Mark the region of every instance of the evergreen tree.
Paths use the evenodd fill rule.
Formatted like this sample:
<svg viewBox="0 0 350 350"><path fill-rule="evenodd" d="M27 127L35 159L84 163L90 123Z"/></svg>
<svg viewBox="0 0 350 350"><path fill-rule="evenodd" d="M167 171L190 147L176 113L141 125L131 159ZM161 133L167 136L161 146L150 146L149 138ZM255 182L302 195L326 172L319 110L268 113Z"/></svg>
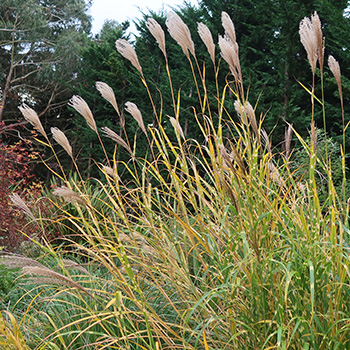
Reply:
<svg viewBox="0 0 350 350"><path fill-rule="evenodd" d="M301 44L298 31L301 19L317 10L323 26L323 34L326 39L326 59L330 53L339 60L344 76L344 95L349 103L349 81L345 77L350 77L350 54L349 50L350 26L350 19L344 15L344 11L350 3L346 0L334 1L306 1L284 0L280 1L272 0L256 1L250 0L224 1L201 0L200 5L209 23L213 23L213 32L222 32L221 21L221 11L227 12L233 20L236 28L237 40L240 47L241 66L244 72L244 84L249 90L249 99L254 103L259 100L258 109L262 114L266 114L265 125L271 130L277 126L278 140L283 136L284 119L293 123L297 130L305 132L311 120L310 98L304 89L299 85L298 81L307 86L311 84L311 71L307 62L305 51ZM335 83L326 69L325 79L326 112L328 117L328 130L334 135L342 132L340 127L341 119L339 99L334 99ZM317 106L316 111L316 121L319 127L323 126L321 106ZM317 81L318 87L320 82L319 72ZM315 92L320 97L320 89Z"/></svg>
<svg viewBox="0 0 350 350"><path fill-rule="evenodd" d="M180 98L180 122L186 134L190 137L197 138L198 135L197 124L194 117L192 106L197 113L201 113L199 99L193 75L191 71L189 62L179 45L171 38L166 25L166 13L158 13L150 12L143 15L143 19L137 23L137 27L140 34L136 41L135 46L146 77L155 97L155 103L159 111L163 116L163 126L168 127L171 136L173 129L167 116L174 117L178 98ZM208 64L207 72L208 76L207 85L210 89L215 88L215 78L210 60L205 47L202 43L197 31L197 23L202 20L201 11L187 3L186 6L179 8L176 12L183 20L190 30L191 36L195 44L195 51L197 59L200 63L205 62ZM166 49L175 103L175 107L173 101L169 78L163 53L161 52L155 39L147 28L146 23L149 18L155 19L161 26L165 35ZM203 98L204 92L201 88L201 81L199 76L194 58L190 56L196 74L196 78L200 89L201 98ZM146 99L145 110L149 104ZM202 65L199 69L203 69Z"/></svg>
<svg viewBox="0 0 350 350"><path fill-rule="evenodd" d="M115 21L111 20L105 22L99 34L92 38L88 44L81 51L81 57L82 63L78 75L78 84L74 90L74 93L81 96L88 104L94 116L98 128L107 126L114 131L123 136L123 125L128 128L132 127L129 120L125 122L126 115L123 107L133 93L130 87L128 79L133 71L128 65L128 62L121 57L117 51L115 45L116 40L122 38L129 38L125 33L129 26L128 22L120 24ZM94 164L94 160L99 162L104 163L105 157L96 133L90 129L81 116L75 112L72 113L71 128L72 129L71 136L75 150L75 154L79 154L79 162L85 164L80 169L87 169L87 175L96 175ZM119 116L113 108L99 93L96 89L96 82L103 82L109 85L113 90L115 94L121 116ZM115 143L108 138L104 138L103 141L110 156L113 154ZM127 160L129 156L120 151L121 155L121 159ZM135 133L136 125L136 121L132 126Z"/></svg>
<svg viewBox="0 0 350 350"><path fill-rule="evenodd" d="M80 60L79 51L86 41L91 25L91 18L86 14L87 6L84 0L3 0L0 5L0 99L1 103L0 114L0 120L10 124L18 119L18 106L24 102L35 107L36 111L47 118L51 116L57 116L60 112L60 107L64 105L70 95L69 89L73 85L76 78L77 70Z"/></svg>
<svg viewBox="0 0 350 350"><path fill-rule="evenodd" d="M82 83L77 93L83 97L91 107L98 126L108 126L129 142L132 149L136 139L136 156L144 156L149 151L147 139L132 116L125 111L125 103L129 101L136 104L142 113L144 124L157 126L157 120L148 94L138 72L129 61L116 51L115 41L120 38L131 40L125 33L127 28L125 23L121 25L114 21L107 21L100 32L83 51L83 64L79 75L82 79ZM149 12L144 14L142 19L136 23L139 34L133 44L137 53L157 114L161 119L162 126L167 129L168 135L176 137L168 116L174 117L178 95L180 94L181 113L180 123L187 134L193 137L197 137L196 123L191 106L195 107L200 113L200 106L193 77L187 60L183 53L181 48L169 35L166 25L166 13ZM84 124L76 122L78 153L84 155L86 162L91 162L91 156L101 161L104 157L96 135ZM204 56L210 62L208 55L197 33L197 24L201 19L200 11L191 6L180 8L178 12L189 25L194 41L199 44L196 48L196 54L201 61ZM174 94L175 104L173 100L163 54L146 26L147 18L153 18L161 25L166 37L166 48ZM100 97L94 86L97 81L102 81L106 83L114 90L124 124L120 120L112 106ZM129 161L130 155L121 147L117 147L121 150L117 154L118 160ZM109 153L113 152L114 143L107 139L106 142ZM207 73L212 75L212 80L214 86L214 73Z"/></svg>

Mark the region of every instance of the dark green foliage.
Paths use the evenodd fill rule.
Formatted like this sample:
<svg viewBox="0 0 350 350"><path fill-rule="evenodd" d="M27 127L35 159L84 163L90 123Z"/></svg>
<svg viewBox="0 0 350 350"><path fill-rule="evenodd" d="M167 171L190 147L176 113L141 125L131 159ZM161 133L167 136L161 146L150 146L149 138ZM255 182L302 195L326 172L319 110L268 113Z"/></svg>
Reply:
<svg viewBox="0 0 350 350"><path fill-rule="evenodd" d="M257 111L265 120L265 128L269 131L274 130L273 142L277 145L283 140L285 120L292 123L295 128L305 136L311 120L311 103L309 95L298 82L305 84L311 80L311 70L307 63L306 54L299 37L299 23L302 18L317 10L323 25L323 35L327 38L326 45L324 83L327 132L338 141L342 131L342 125L339 96L334 78L326 66L329 53L339 61L344 76L349 76L350 58L347 47L350 34L350 21L343 14L348 2L344 1L333 2L321 1L276 1L272 0L256 2L248 0L231 2L202 0L199 8L186 4L177 11L189 28L196 47L196 55L199 62L205 62L206 84L211 103L215 102L215 75L208 53L197 32L197 22L203 22L209 26L216 43L218 34L223 34L221 22L221 12L226 11L231 17L235 25L245 85L249 101L253 104L257 103ZM113 109L106 101L92 93L91 87L99 80L103 80L114 89L121 112L127 100L136 103L142 113L145 125L154 124L155 118L149 98L137 71L129 62L116 52L115 40L123 36L123 26L108 21L100 34L83 53L84 67L81 73L84 82L78 92L91 106L98 125L110 127L122 136L137 134L138 144L135 154L142 157L147 149L146 139L131 116L125 113L126 124L123 130ZM188 67L188 61L180 47L169 35L166 25L166 13L143 13L143 19L136 23L139 34L136 38L135 47L140 62L157 111L162 114L162 123L169 135L173 135L173 129L167 116L174 116L174 109L164 57L155 40L146 27L147 18L152 17L161 25L165 33L169 66L176 99L180 96L181 104L181 118L179 122L188 137L198 139L200 134L191 109L195 108L201 119L200 106L192 74ZM93 132L81 124L79 118L78 127L78 139L79 151L89 160L93 154L96 161L103 161L102 151ZM349 102L349 80L343 76L344 103L347 113ZM319 128L323 128L322 109L321 105L316 105L315 112L316 123ZM226 64L221 61L218 78L221 83L230 78L226 73ZM321 99L320 72L318 69L316 80L316 96ZM226 107L234 116L233 107L234 97L226 100ZM117 158L126 161L129 156L122 149ZM197 81L202 95L201 80L197 73ZM109 143L109 150L113 152L113 143ZM194 67L196 61L191 57ZM219 60L218 49L216 55Z"/></svg>
<svg viewBox="0 0 350 350"><path fill-rule="evenodd" d="M180 98L181 108L181 117L179 121L186 135L190 137L197 138L200 134L195 121L192 108L196 109L197 113L200 113L200 105L193 76L189 68L189 63L180 46L172 39L167 30L166 23L166 14L162 13L158 14L151 12L144 15L143 19L137 25L140 35L136 42L135 46L145 74L154 96L156 96L154 100L158 110L163 116L163 121L162 125L168 130L170 136L174 136L173 129L169 121L168 116L174 117L178 97ZM147 29L146 24L148 18L154 18L162 27L165 34L166 48L173 87L175 100L175 107L172 100L169 79L167 74L164 56L159 48L155 39ZM204 50L201 46L199 37L197 33L197 24L201 19L200 12L189 6L181 9L178 13L190 29L191 34L193 41L200 44L196 46L196 55L203 57ZM148 100L141 100L141 106L145 109L148 104ZM201 89L200 76L196 76ZM196 61L191 57L194 67ZM207 68L210 72L211 65ZM198 51L202 51L200 55Z"/></svg>
<svg viewBox="0 0 350 350"><path fill-rule="evenodd" d="M343 183L343 172L349 169L343 169L342 160L339 145L342 141L336 142L331 138L325 138L324 132L319 130L317 134L316 153L319 160L316 166L315 180L318 188L320 200L323 204L328 195L329 189L329 184L327 178L327 173L330 171L332 175L332 180L338 194L348 199L349 189L349 183ZM296 177L300 182L303 179L309 179L310 156L304 148L299 146L295 150L291 158L292 160L292 167L295 172ZM310 138L307 138L305 143L310 144ZM330 155L327 163L326 154ZM329 171L326 167L328 163Z"/></svg>
<svg viewBox="0 0 350 350"><path fill-rule="evenodd" d="M116 51L115 42L118 38L127 38L125 34L125 24L120 25L112 21L105 23L101 33L94 38L83 52L83 63L81 72L82 84L77 91L88 103L91 108L98 126L107 126L126 139L129 134L129 143L133 148L134 140L134 134L137 139L136 156L144 157L146 153L150 152L146 137L141 131L133 117L124 111L125 102L129 101L135 103L141 111L145 125L156 125L157 121L147 92L137 70L123 57ZM139 34L134 44L139 60L157 112L161 119L161 123L171 138L175 138L175 133L168 117L174 117L178 98L180 102L180 124L188 137L202 141L196 120L193 116L193 107L202 119L200 104L193 76L188 67L189 63L180 46L172 39L167 30L165 13L148 12L143 14L143 18L136 24ZM216 103L215 74L212 63L204 45L201 41L197 32L197 23L203 20L202 12L194 7L188 5L177 12L188 25L194 42L196 42L196 56L199 62L206 62L200 69L205 70L206 84L210 101ZM92 164L89 160L93 156L94 160L102 162L104 157L96 134L87 127L80 116L76 120L76 141L79 148L76 152L85 157L85 162ZM155 19L161 26L165 34L168 59L174 94L174 102L172 95L164 57L155 39L146 27L146 22L150 17ZM117 115L110 104L93 92L96 81L103 81L112 87L115 93L119 108L125 119L125 130L122 126ZM117 153L117 160L128 161L130 157L120 146L121 151ZM196 76L201 95L203 96L202 80L197 71ZM109 154L113 152L113 141L105 144ZM192 64L197 70L195 58L191 57ZM96 174L89 166L88 174Z"/></svg>
<svg viewBox="0 0 350 350"><path fill-rule="evenodd" d="M297 130L304 132L310 123L311 117L309 113L311 104L310 99L304 89L299 85L298 81L304 84L311 81L311 69L306 62L306 53L300 42L299 33L299 24L301 19L317 11L323 26L323 34L326 38L325 64L327 64L328 55L331 54L339 61L344 77L349 77L350 57L349 49L350 25L350 19L343 16L344 10L348 6L349 1L277 1L273 0L261 1L242 0L238 1L216 1L202 0L200 4L206 18L211 22L214 35L218 32L222 34L221 19L221 12L226 11L232 18L236 29L237 39L240 49L240 55L245 87L250 87L249 98L253 104L259 98L258 111L267 116L265 126L270 130L277 126L275 142L279 142L283 136L284 119L293 123ZM327 123L327 130L334 136L342 134L341 117L339 110L339 99L332 97L336 88L334 79L329 76L328 70L325 66L326 75L325 88ZM322 108L318 105L315 110L317 126L323 127L322 114ZM349 81L343 77L345 98L349 103ZM316 82L317 86L316 95L321 98L320 76L318 71Z"/></svg>
<svg viewBox="0 0 350 350"><path fill-rule="evenodd" d="M20 294L16 287L16 283L15 279L19 276L19 273L14 272L14 270L10 270L2 265L0 265L0 276L1 274L0 283L0 306L2 310L7 309L10 304L13 306L20 297L19 294Z"/></svg>
<svg viewBox="0 0 350 350"><path fill-rule="evenodd" d="M0 99L2 106L0 110L0 119L8 124L18 121L18 106L24 102L30 105L34 105L38 113L45 116L42 121L45 127L47 119L55 118L62 113L62 108L71 94L70 90L77 76L77 70L80 63L80 48L85 45L91 24L91 18L86 12L88 5L82 0L47 0L43 1L33 0L3 0L0 6L0 62L1 67L0 82ZM61 115L62 122L66 117Z"/></svg>
<svg viewBox="0 0 350 350"><path fill-rule="evenodd" d="M83 97L90 107L95 119L98 128L106 126L119 134L122 129L120 118L110 104L100 96L95 87L96 81L101 81L108 84L114 91L122 116L125 112L123 110L124 104L135 92L131 90L128 79L133 72L130 66L118 53L115 47L115 40L125 37L125 32L128 27L127 22L120 25L114 21L106 21L100 33L93 38L85 48L81 51L82 59L82 65L79 73L80 81L79 86L75 89L75 93ZM87 174L92 175L96 175L96 169L93 161L102 162L106 161L96 133L90 129L82 117L75 112L73 122L75 126L72 134L75 139L76 152L79 156L80 163L84 162ZM127 128L132 130L134 135L136 129L136 122L129 115L125 115ZM109 154L113 154L114 150L114 142L108 139L104 139L105 146ZM128 157L122 149L122 154L121 159L127 160Z"/></svg>

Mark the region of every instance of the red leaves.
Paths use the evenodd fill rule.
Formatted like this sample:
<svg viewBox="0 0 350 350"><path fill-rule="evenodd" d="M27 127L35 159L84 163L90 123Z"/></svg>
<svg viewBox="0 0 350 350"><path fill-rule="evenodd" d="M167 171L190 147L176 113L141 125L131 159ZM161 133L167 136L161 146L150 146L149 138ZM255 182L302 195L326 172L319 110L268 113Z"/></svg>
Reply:
<svg viewBox="0 0 350 350"><path fill-rule="evenodd" d="M24 200L30 200L34 203L41 194L42 184L37 181L32 171L32 164L38 157L38 153L33 151L31 141L27 140L23 140L13 145L8 145L0 141L0 246L4 246L11 251L16 251L19 247L21 242L28 239L18 231L25 229L27 236L38 233L38 227L36 223L32 223L28 224L28 220L25 215L12 206L9 195L14 192L18 193Z"/></svg>

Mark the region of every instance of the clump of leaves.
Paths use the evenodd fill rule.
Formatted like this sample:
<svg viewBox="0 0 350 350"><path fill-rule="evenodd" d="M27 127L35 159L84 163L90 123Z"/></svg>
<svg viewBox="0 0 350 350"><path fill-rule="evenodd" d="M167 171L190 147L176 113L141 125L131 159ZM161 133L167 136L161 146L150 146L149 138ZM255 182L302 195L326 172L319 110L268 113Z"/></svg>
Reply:
<svg viewBox="0 0 350 350"><path fill-rule="evenodd" d="M36 205L41 196L43 185L34 175L32 169L34 162L38 160L39 154L34 150L32 141L25 139L13 144L7 144L1 140L0 145L0 241L0 245L13 252L19 250L22 243L31 239L31 235L37 235L41 230L35 222L28 222L28 216L21 211L16 210L10 198L12 194L16 193L30 205ZM36 209L45 211L48 205L41 202ZM26 236L20 232L25 226Z"/></svg>

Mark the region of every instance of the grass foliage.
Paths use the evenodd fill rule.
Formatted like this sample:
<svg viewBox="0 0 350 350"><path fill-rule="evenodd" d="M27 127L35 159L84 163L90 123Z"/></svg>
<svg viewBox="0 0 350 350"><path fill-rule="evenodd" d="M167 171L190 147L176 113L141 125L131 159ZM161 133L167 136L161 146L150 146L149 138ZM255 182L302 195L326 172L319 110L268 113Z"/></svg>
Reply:
<svg viewBox="0 0 350 350"><path fill-rule="evenodd" d="M55 172L57 185L50 198L54 208L51 218L44 217L35 219L61 226L62 244L32 241L45 253L40 261L3 254L1 264L21 270L22 297L9 304L0 319L0 345L7 349L313 349L350 349L349 203L346 195L345 150L341 148L342 186L333 182L332 159L328 149L321 155L318 151L317 130L312 122L310 129L310 140L303 140L291 125L287 126L286 140L281 150L272 147L269 137L263 129L263 119L248 102L239 65L238 50L233 25L227 14L222 14L226 36L218 39L223 61L215 62L210 33L200 24L201 36L209 51L211 59L206 68L197 62L194 47L187 26L173 13L167 23L171 34L183 49L197 86L199 109L193 108L193 115L202 133L203 143L187 138L181 126L181 93L173 92L174 114L170 119L163 116L161 107L153 105L155 124L145 129L142 118L129 104L129 109L148 139L150 148L143 160L134 156L134 144L130 144L126 135L103 129L104 135L115 140L117 148L130 153L130 162L120 163L116 153L97 163L103 179L82 180L78 167L73 178L60 171ZM225 64L223 60L227 62L230 72L225 85L214 94L206 91L205 74L212 64L216 77ZM137 68L147 90L148 86L135 52L129 44L119 41L117 48ZM100 135L89 107L76 97L70 104L87 120L89 126ZM152 20L148 25L164 54L170 85L171 79L161 28ZM300 168L291 147L291 142L301 144L307 164ZM54 138L76 162L68 140L55 129ZM309 91L312 98L310 122L315 108L322 108L322 98L313 95L314 88ZM105 85L102 94L119 112L113 93ZM235 100L236 111L226 110L226 101ZM47 147L53 147L47 135L42 133ZM126 172L132 180L127 182L122 177ZM322 173L324 182L318 181L318 172ZM33 124L41 132L35 118Z"/></svg>

